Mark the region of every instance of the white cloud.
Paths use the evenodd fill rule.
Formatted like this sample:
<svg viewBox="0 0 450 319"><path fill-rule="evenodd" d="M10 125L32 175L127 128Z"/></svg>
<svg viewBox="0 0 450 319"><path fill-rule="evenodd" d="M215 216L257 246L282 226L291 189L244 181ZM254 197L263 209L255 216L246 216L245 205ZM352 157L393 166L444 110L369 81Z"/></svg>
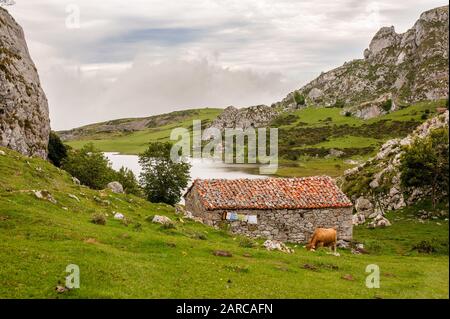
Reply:
<svg viewBox="0 0 450 319"><path fill-rule="evenodd" d="M8 9L24 28L32 56L40 73L41 81L49 100L53 128L62 129L111 118L148 115L182 108L233 105L240 106L275 102L293 89L297 88L320 73L352 59L362 57L362 52L378 29L383 26L395 25L397 32L403 32L413 24L422 11L446 4L443 0L405 0L393 2L389 0L372 1L356 0L321 1L315 0L188 0L180 1L158 0L16 0L17 4ZM67 4L77 4L80 9L80 29L69 29L65 26Z"/></svg>

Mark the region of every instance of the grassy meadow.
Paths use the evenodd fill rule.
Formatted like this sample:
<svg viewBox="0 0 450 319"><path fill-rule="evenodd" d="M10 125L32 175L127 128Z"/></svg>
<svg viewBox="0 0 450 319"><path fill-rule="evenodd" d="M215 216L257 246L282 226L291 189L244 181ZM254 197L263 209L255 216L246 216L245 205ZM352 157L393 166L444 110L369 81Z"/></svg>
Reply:
<svg viewBox="0 0 450 319"><path fill-rule="evenodd" d="M443 219L420 222L414 218L415 210L408 210L387 216L395 222L390 228L370 230L362 226L354 227L354 239L365 244L368 254L354 255L349 250L339 249L340 257L327 254L327 249L309 253L301 246L290 245L296 252L292 254L265 251L259 240L254 248L246 240L175 215L173 207L162 204L153 204L131 195L115 194L108 191L96 191L74 184L67 173L42 160L24 157L11 150L1 148L7 155L0 155L0 284L0 298L448 298L449 265L448 252L448 221ZM77 264L80 268L80 287L60 294L55 291L56 285L64 284L67 264ZM380 267L381 281L379 290L365 287L366 266L373 263ZM156 214L168 216L175 221L175 228L166 228L148 221ZM50 192L56 203L37 198L31 190L45 190ZM421 253L413 248L423 241L435 248L431 253ZM105 226L91 223L92 216L98 214L107 215ZM225 250L232 253L232 257L220 257L213 255L213 250ZM114 220L113 212L125 214L126 221Z"/></svg>

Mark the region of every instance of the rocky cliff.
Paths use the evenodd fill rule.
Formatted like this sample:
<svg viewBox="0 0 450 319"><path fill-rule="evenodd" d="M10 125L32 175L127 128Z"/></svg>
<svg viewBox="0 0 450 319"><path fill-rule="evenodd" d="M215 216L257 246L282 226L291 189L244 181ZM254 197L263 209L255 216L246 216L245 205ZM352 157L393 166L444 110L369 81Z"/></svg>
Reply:
<svg viewBox="0 0 450 319"><path fill-rule="evenodd" d="M285 99L273 105L288 108L298 108L306 106L338 106L344 108L343 113L348 112L363 119L371 118L417 101L442 99L448 97L449 82L448 75L448 26L449 20L448 13L448 5L423 12L412 28L402 34L398 34L393 27L383 27L376 34L370 43L369 48L364 51L364 59L354 60L321 75L297 91L291 92Z"/></svg>
<svg viewBox="0 0 450 319"><path fill-rule="evenodd" d="M0 145L16 150L25 155L46 158L50 128L47 99L41 87L36 67L30 57L22 28L14 20L5 9L0 8Z"/></svg>
<svg viewBox="0 0 450 319"><path fill-rule="evenodd" d="M240 129L255 128L262 127L268 125L270 121L276 117L280 113L275 109L265 105L259 105L240 109L238 109L232 106L227 107L212 123L210 126L222 130L226 128L231 128Z"/></svg>
<svg viewBox="0 0 450 319"><path fill-rule="evenodd" d="M399 169L401 157L404 152L404 147L412 144L415 139L422 139L428 137L433 130L449 126L449 112L447 109L444 113L430 119L425 122L416 128L413 133L402 139L392 139L383 144L379 152L372 158L360 165L346 171L343 176L338 179L339 184L347 195L355 202L355 207L358 213L357 218L358 222L363 222L367 218L379 218L378 216L383 215L384 211L397 210L416 202L428 195L427 190L421 189L415 189L404 192L401 186L401 173ZM374 196L375 193L379 195Z"/></svg>

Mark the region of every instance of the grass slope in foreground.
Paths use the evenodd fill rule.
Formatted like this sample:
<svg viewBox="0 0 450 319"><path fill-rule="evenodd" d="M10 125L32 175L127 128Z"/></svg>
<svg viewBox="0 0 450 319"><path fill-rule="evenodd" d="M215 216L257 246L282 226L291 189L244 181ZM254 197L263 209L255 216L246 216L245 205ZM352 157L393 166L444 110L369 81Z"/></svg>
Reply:
<svg viewBox="0 0 450 319"><path fill-rule="evenodd" d="M340 250L341 257L328 256L325 249L310 253L298 245L293 255L266 251L263 247L247 248L240 244L243 239L189 220L180 220L172 207L162 204L152 204L134 196L113 194L108 191L96 191L73 184L70 176L43 160L24 157L8 149L1 148L7 155L0 155L0 298L375 298L448 298L448 221L435 220L421 224L409 217L410 212L396 213L393 226L387 229L369 230L363 227L355 227L355 238L366 244L371 253L367 255L353 255L348 251ZM58 282L64 283L65 269L68 264L77 264L80 268L81 287L59 295L54 289ZM365 287L366 269L367 264L378 264L381 270L381 289L369 289ZM147 221L154 214L166 215L176 221L176 229L167 229ZM412 246L423 240L440 243L436 253L421 254L412 250ZM56 204L35 197L31 190L48 190L56 200ZM90 222L92 214L108 214L106 225L97 225ZM230 258L213 256L212 252L217 249L229 251L234 255ZM129 219L127 224L112 218L113 211L122 213ZM341 279L346 274L353 275L354 281ZM315 266L316 270L304 269L305 264ZM68 195L78 196L80 203Z"/></svg>

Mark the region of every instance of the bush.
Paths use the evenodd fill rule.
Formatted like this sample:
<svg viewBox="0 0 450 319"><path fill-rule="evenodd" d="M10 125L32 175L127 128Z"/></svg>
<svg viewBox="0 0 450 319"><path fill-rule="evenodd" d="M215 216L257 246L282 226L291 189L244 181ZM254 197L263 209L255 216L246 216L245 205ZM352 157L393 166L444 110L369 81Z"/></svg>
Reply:
<svg viewBox="0 0 450 319"><path fill-rule="evenodd" d="M142 231L142 224L138 222L134 224L133 225L133 230L137 232L138 232Z"/></svg>
<svg viewBox="0 0 450 319"><path fill-rule="evenodd" d="M49 137L48 152L48 159L57 167L61 167L61 163L67 156L67 148L62 142L58 135L54 132L52 130Z"/></svg>
<svg viewBox="0 0 450 319"><path fill-rule="evenodd" d="M383 110L387 112L391 110L392 106L392 99L389 99L384 102L383 102L381 106Z"/></svg>
<svg viewBox="0 0 450 319"><path fill-rule="evenodd" d="M243 237L239 242L239 246L241 247L248 248L253 248L257 246L257 243L253 240L252 239L247 237Z"/></svg>
<svg viewBox="0 0 450 319"><path fill-rule="evenodd" d="M106 219L104 215L102 214L94 214L91 219L91 222L98 225L105 225L106 223Z"/></svg>
<svg viewBox="0 0 450 319"><path fill-rule="evenodd" d="M161 225L162 230L163 229L175 229L176 227L175 223L171 222L168 222Z"/></svg>
<svg viewBox="0 0 450 319"><path fill-rule="evenodd" d="M410 146L406 148L401 158L400 164L401 178L402 185L408 189L417 187L430 189L433 208L435 208L438 201L443 198L446 198L449 191L449 144L448 129L435 129L428 137L421 139L416 139Z"/></svg>
<svg viewBox="0 0 450 319"><path fill-rule="evenodd" d="M345 102L343 100L339 99L337 99L334 104L333 107L339 108L343 108L345 106Z"/></svg>
<svg viewBox="0 0 450 319"><path fill-rule="evenodd" d="M420 242L415 244L412 249L417 251L420 253L425 253L430 254L434 252L436 252L436 247L435 249L434 244L432 241L424 240Z"/></svg>
<svg viewBox="0 0 450 319"><path fill-rule="evenodd" d="M120 170L114 173L114 180L119 182L123 187L125 193L130 194L132 194L138 196L142 196L142 190L139 185L137 180L133 172L127 168L121 166Z"/></svg>
<svg viewBox="0 0 450 319"><path fill-rule="evenodd" d="M305 97L303 97L305 96L296 91L294 94L294 102L295 102L297 106L301 106L305 105L306 101Z"/></svg>
<svg viewBox="0 0 450 319"><path fill-rule="evenodd" d="M114 180L116 173L111 167L109 160L104 156L102 152L96 149L92 143L89 143L79 150L70 150L67 157L62 162L62 168L68 172L73 176L79 179L81 183L94 189L104 189L108 183Z"/></svg>

